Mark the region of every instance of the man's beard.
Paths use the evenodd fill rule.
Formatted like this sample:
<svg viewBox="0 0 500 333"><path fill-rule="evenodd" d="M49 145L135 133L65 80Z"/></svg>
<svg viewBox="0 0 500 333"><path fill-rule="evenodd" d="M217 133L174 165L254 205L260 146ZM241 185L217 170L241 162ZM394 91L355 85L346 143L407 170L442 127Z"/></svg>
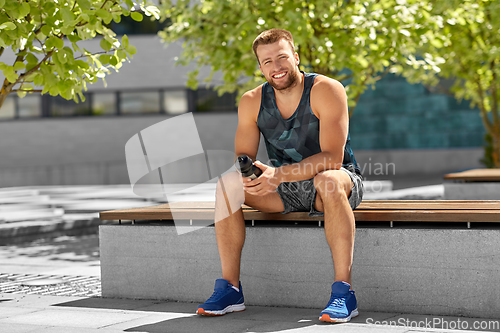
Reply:
<svg viewBox="0 0 500 333"><path fill-rule="evenodd" d="M268 81L271 86L275 89L280 91L288 89L294 86L297 82L298 78L297 72L298 71L294 70L292 71L288 71L288 76L287 81L283 82L282 85L277 85L273 78L271 77Z"/></svg>

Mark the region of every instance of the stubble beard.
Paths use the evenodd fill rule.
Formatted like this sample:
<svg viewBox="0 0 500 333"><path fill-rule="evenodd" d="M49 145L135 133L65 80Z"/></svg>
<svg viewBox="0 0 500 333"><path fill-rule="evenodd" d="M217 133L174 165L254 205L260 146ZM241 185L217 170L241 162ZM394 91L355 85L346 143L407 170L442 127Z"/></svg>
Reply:
<svg viewBox="0 0 500 333"><path fill-rule="evenodd" d="M288 89L293 87L297 84L298 78L297 70L293 70L288 72L288 78L286 82L285 82L281 85L277 85L273 78L271 77L268 81L271 86L275 89L279 91L287 90Z"/></svg>

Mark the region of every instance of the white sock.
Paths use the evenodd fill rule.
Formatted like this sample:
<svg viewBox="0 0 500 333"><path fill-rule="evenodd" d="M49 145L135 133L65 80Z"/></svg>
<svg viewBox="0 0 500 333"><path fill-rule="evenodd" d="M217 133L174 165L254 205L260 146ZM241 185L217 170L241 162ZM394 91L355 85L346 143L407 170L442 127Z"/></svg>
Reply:
<svg viewBox="0 0 500 333"><path fill-rule="evenodd" d="M238 288L234 286L231 287L236 290L238 293L240 291L239 288Z"/></svg>

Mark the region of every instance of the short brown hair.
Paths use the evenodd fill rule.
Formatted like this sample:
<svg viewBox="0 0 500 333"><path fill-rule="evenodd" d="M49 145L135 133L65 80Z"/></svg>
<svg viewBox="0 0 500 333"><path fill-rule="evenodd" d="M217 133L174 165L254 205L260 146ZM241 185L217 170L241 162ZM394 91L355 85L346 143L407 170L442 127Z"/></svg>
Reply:
<svg viewBox="0 0 500 333"><path fill-rule="evenodd" d="M277 42L282 39L286 40L290 45L293 52L295 52L294 44L292 35L289 31L282 29L270 29L263 32L257 36L253 43L253 49L254 53L258 61L257 51L257 47L261 45L265 45L270 44Z"/></svg>

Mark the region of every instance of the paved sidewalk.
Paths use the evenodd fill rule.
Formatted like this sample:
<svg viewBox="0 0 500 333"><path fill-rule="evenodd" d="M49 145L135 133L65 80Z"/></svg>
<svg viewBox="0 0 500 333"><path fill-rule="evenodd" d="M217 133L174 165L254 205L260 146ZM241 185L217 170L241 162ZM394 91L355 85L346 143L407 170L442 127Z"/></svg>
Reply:
<svg viewBox="0 0 500 333"><path fill-rule="evenodd" d="M416 315L406 315L390 313L362 312L348 324L329 324L318 321L319 309L307 309L248 306L244 312L228 314L221 317L204 317L194 314L197 305L192 303L163 302L146 300L131 300L92 298L7 294L3 293L0 297L0 332L13 333L35 332L40 333L88 333L149 332L153 333L178 332L215 332L219 333L248 332L288 332L293 333L342 332L390 333L419 332L480 332L476 330L458 330L449 328L471 328L475 325L487 325L489 320L445 317L435 317ZM442 329L443 325L449 329Z"/></svg>
<svg viewBox="0 0 500 333"><path fill-rule="evenodd" d="M500 332L500 319L481 319L457 317L436 317L420 315L393 313L360 312L360 316L345 324L326 324L317 320L321 309L306 309L275 307L248 306L246 311L218 317L203 317L195 315L197 304L165 301L110 299L87 295L99 295L100 289L94 286L99 283L100 271L98 236L94 234L66 235L48 239L43 239L0 246L0 333L49 332L55 333L130 332L195 332L288 332L292 333L315 332L381 332L478 332L483 331ZM64 206L64 215L88 213L103 208L90 198L96 195L96 188L61 189L59 198L55 188L50 189L50 195L46 198L47 189L36 189L36 194L19 192L17 198L4 193L4 201L22 201L21 197L28 201L34 201L44 209L53 209L55 204ZM126 195L122 189L101 189L98 195L113 210ZM1 226L12 228L24 222L17 222L18 217L6 214L13 221L7 221ZM86 296L79 296L79 287L85 288L91 285ZM134 204L145 205L145 201L134 199ZM56 210L54 221L60 221L61 217ZM79 282L69 287L71 280ZM207 290L207 299L212 291ZM51 296L63 294L67 296Z"/></svg>
<svg viewBox="0 0 500 333"><path fill-rule="evenodd" d="M59 293L42 292L46 295L30 295L26 292L39 292L35 290L8 289L14 292L6 292L2 287L0 274L0 333L49 332L57 333L128 332L187 332L191 333L202 332L292 332L296 333L311 332L381 332L477 332L481 330L473 330L474 325L480 325L494 332L500 331L500 319L490 320L458 317L436 317L421 315L390 313L363 312L348 324L326 324L317 320L321 309L306 309L275 307L248 306L246 311L215 318L194 315L198 304L148 300L109 299L98 297L76 297L78 291L74 288L63 294L68 296L50 296ZM99 279L98 235L86 236L63 236L48 240L39 240L28 243L0 246L0 273L18 273L20 277L14 284L21 280L23 274L29 276L22 281L38 281L36 275L41 278L53 274L52 279L57 280L55 274L63 275L67 278L86 277L95 279ZM470 330L454 330L449 328L466 328ZM207 290L207 299L212 291Z"/></svg>

